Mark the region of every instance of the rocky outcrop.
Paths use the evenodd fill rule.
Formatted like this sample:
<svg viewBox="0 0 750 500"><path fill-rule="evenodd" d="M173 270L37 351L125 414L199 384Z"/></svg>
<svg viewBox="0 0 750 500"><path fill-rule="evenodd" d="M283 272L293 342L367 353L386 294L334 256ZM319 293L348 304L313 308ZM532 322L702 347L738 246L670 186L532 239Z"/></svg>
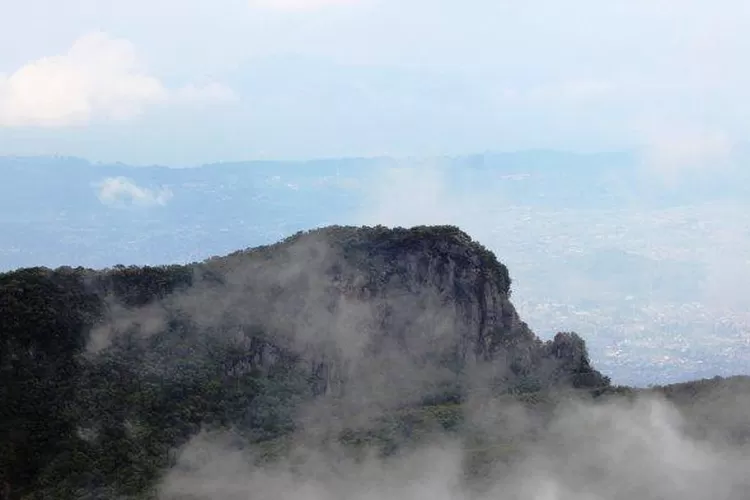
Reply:
<svg viewBox="0 0 750 500"><path fill-rule="evenodd" d="M337 394L353 384L361 392L374 391L378 386L422 395L426 388L455 383L490 386L504 390L522 383L537 386L550 384L601 385L608 381L590 367L584 341L574 334L559 334L552 342L542 342L519 317L510 299L511 281L507 268L489 251L455 226L436 226L406 229L329 227L296 235L278 244L245 251L210 261L202 268L203 275L218 276L225 294L240 293L239 302L245 301L243 319L264 325L270 336L301 356L312 376L320 378L320 392Z"/></svg>
<svg viewBox="0 0 750 500"><path fill-rule="evenodd" d="M183 377L191 368L188 362L218 340L231 345L221 359L231 373L278 370L280 364L301 368L317 393L335 397L356 395L359 400L404 402L435 397L459 398L473 390L531 390L554 384L586 386L607 385L607 379L590 367L584 341L575 334L561 334L543 343L520 318L511 301L511 280L507 269L493 254L455 226L440 226L390 229L383 227L331 227L298 234L274 245L246 250L187 267L173 266L168 272L121 268L100 275L91 282L94 289L114 291L115 299L108 307L110 318L93 329L90 345L102 347L123 331L151 340L143 368L161 377Z"/></svg>

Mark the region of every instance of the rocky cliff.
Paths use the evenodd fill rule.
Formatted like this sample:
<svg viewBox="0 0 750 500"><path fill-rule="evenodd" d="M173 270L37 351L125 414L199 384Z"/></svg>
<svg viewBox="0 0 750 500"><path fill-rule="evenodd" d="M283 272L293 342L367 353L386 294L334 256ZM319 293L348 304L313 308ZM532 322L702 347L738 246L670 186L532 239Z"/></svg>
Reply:
<svg viewBox="0 0 750 500"><path fill-rule="evenodd" d="M537 387L551 384L600 385L608 381L589 366L584 343L576 334L559 334L551 342L542 342L519 317L510 300L511 280L507 269L493 254L456 227L446 226L405 229L330 227L296 235L275 245L247 250L192 266L190 286L136 307L120 308L93 334L108 337L136 326L146 337L181 316L203 331L229 333L246 348L245 369L269 368L284 351L306 366L320 393L341 395L347 386L361 394L388 391L401 398L446 390L446 386L481 387L505 390L518 386ZM100 279L98 288L107 289L107 277ZM264 331L263 341L259 340L258 331Z"/></svg>
<svg viewBox="0 0 750 500"><path fill-rule="evenodd" d="M0 275L0 424L0 498L118 498L126 498L148 490L172 461L175 451L204 428L235 429L248 443L268 443L284 436L303 434L314 439L339 439L347 429L369 429L373 420L413 408L465 400L475 395L534 391L551 386L600 387L609 381L589 366L584 342L575 334L563 333L543 343L519 318L511 302L509 273L495 256L455 227L421 227L406 229L331 227L299 234L275 245L247 250L195 264L154 267L117 267L105 270L29 268Z"/></svg>

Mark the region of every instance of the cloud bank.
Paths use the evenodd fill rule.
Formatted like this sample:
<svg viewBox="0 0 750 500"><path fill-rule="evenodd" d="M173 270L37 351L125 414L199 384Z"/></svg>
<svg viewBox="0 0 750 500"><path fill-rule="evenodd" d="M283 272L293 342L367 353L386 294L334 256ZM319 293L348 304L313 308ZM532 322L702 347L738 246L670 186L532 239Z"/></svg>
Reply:
<svg viewBox="0 0 750 500"><path fill-rule="evenodd" d="M156 77L149 74L139 58L134 45L129 40L113 38L101 31L79 37L65 54L41 58L27 63L8 76L0 75L0 127L61 127L87 124L95 120L129 120L140 115L151 106L159 103L210 102L232 100L235 96L231 89L217 83L211 83L202 87L191 84L174 90L168 88Z"/></svg>

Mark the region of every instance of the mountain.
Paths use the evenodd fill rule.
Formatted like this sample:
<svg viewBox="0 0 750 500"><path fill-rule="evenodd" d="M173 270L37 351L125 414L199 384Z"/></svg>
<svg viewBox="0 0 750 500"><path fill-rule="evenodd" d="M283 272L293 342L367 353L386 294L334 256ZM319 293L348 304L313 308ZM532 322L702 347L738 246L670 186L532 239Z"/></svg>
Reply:
<svg viewBox="0 0 750 500"><path fill-rule="evenodd" d="M75 157L0 157L0 271L22 267L67 265L101 268L124 262L136 265L186 263L228 253L242 247L269 244L304 229L334 224L406 226L425 224L455 224L496 252L513 271L518 298L514 303L526 321L546 340L563 327L585 334L593 362L618 383L644 385L742 373L750 358L747 305L737 292L750 277L746 256L750 249L745 216L748 210L747 153L741 151L734 168L668 170L646 164L638 151L580 154L555 151L520 151L431 158L347 158L306 161L254 161L214 164L191 168L94 163Z"/></svg>
<svg viewBox="0 0 750 500"><path fill-rule="evenodd" d="M117 266L99 271L83 268L24 268L0 275L2 425L0 471L6 498L111 498L148 492L165 469L175 465L174 451L206 428L233 428L250 443L268 443L300 430L316 429L335 434L370 429L380 417L427 405L459 404L478 394L524 394L568 388L606 388L610 381L590 366L584 341L573 333L562 333L544 343L522 322L510 301L511 283L508 271L491 252L454 226L404 229L333 227L300 233L271 246L253 248L193 264L156 267Z"/></svg>
<svg viewBox="0 0 750 500"><path fill-rule="evenodd" d="M476 498L518 497L607 498L701 498L710 492L720 500L744 499L750 455L750 377L719 378L645 389L616 386L591 365L585 342L574 332L561 332L544 342L520 318L512 302L509 269L481 244L453 225L404 228L332 226L297 234L272 245L256 247L186 265L114 267L98 270L80 267L22 268L0 275L0 500L77 499L239 500L258 496L277 498L411 498L426 493Z"/></svg>

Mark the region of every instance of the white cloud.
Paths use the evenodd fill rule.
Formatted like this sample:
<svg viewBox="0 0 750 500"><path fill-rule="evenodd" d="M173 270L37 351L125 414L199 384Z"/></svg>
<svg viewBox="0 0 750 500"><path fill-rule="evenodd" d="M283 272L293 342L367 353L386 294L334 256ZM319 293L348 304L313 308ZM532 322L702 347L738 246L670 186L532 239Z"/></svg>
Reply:
<svg viewBox="0 0 750 500"><path fill-rule="evenodd" d="M148 207L153 206L164 206L173 196L173 192L167 188L161 188L157 190L146 188L139 186L131 179L124 177L111 177L105 179L96 185L98 199L104 204L110 206L125 206L129 205L134 206Z"/></svg>
<svg viewBox="0 0 750 500"><path fill-rule="evenodd" d="M158 78L148 74L138 58L134 45L127 40L111 38L105 33L97 32L80 37L65 54L42 58L28 63L8 76L0 75L0 126L11 127L57 127L86 124L94 120L126 120L138 116L149 106L160 102L177 101L226 101L228 96L234 96L230 89L215 83L200 87L191 85L175 90L167 89Z"/></svg>

